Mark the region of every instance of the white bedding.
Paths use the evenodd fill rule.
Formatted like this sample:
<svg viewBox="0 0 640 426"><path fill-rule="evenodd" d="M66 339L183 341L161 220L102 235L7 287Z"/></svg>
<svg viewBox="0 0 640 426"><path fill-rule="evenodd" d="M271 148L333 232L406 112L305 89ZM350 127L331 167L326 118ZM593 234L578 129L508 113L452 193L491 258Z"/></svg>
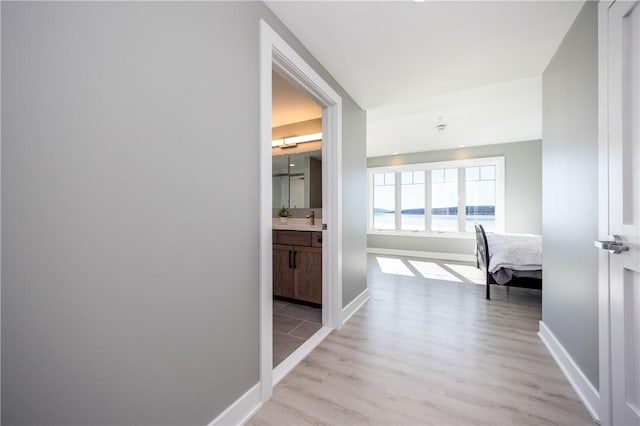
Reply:
<svg viewBox="0 0 640 426"><path fill-rule="evenodd" d="M523 271L533 271L542 269L542 236L530 235L516 235L486 234L490 259L488 269L490 273L495 273L502 268Z"/></svg>

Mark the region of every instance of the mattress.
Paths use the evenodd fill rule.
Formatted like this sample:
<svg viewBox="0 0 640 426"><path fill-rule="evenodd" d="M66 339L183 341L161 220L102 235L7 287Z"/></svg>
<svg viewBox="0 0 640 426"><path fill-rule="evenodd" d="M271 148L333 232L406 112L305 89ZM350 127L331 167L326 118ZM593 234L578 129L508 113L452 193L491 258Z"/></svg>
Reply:
<svg viewBox="0 0 640 426"><path fill-rule="evenodd" d="M492 275L498 284L503 284L509 281L514 277L520 277L541 278L542 274L542 237L537 235L497 234L487 234L487 241L488 249L490 256L488 270Z"/></svg>

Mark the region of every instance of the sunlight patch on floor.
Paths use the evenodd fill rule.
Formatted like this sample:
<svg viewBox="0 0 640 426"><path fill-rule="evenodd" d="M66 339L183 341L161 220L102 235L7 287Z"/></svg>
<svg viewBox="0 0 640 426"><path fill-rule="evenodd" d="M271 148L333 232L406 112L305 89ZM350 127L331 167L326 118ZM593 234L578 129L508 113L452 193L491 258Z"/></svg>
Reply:
<svg viewBox="0 0 640 426"><path fill-rule="evenodd" d="M405 264L400 259L380 257L376 257L377 262L380 268L383 273L390 274L415 277L415 276Z"/></svg>
<svg viewBox="0 0 640 426"><path fill-rule="evenodd" d="M445 267L449 268L458 274L462 276L471 282L478 284L485 284L486 279L482 271L474 266L470 265L451 264L447 263Z"/></svg>
<svg viewBox="0 0 640 426"><path fill-rule="evenodd" d="M433 279L449 281L456 282L462 282L462 280L451 273L438 264L433 262L423 261L410 260L409 262L424 278L429 279Z"/></svg>

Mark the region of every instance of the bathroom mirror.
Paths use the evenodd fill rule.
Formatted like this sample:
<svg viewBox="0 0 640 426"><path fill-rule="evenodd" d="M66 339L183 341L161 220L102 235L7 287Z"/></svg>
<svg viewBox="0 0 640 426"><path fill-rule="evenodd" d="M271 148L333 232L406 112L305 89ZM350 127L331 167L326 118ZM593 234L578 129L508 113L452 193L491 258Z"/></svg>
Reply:
<svg viewBox="0 0 640 426"><path fill-rule="evenodd" d="M283 206L290 208L322 208L322 151L310 151L305 153L276 155L272 157L273 184L272 188L273 200L273 208L279 208Z"/></svg>

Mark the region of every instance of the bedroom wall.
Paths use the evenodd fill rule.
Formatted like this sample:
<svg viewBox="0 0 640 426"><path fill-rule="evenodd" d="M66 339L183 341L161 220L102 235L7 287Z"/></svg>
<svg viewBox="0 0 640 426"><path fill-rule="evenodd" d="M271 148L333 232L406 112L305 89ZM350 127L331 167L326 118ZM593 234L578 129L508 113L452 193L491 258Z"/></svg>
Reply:
<svg viewBox="0 0 640 426"><path fill-rule="evenodd" d="M592 243L598 236L598 209L597 82L597 2L586 2L543 75L543 140L542 144L543 184L543 249L544 257L543 280L543 321L565 348L594 386L598 388L598 254Z"/></svg>
<svg viewBox="0 0 640 426"><path fill-rule="evenodd" d="M255 214L258 197L258 98L259 18L265 18L343 97L344 236L344 304L366 288L365 205L361 194L366 194L365 114L261 2L2 2L2 360L2 421L3 425L207 424L259 381L258 221ZM229 205L233 207L233 220L228 219Z"/></svg>
<svg viewBox="0 0 640 426"><path fill-rule="evenodd" d="M375 167L488 157L505 156L505 231L511 233L525 233L542 234L541 217L541 193L542 189L541 164L541 140L530 141L433 151L367 158L367 167ZM475 236L471 234L467 237L453 238L448 237L396 236L367 234L367 247L372 248L419 251L473 255L475 244Z"/></svg>

